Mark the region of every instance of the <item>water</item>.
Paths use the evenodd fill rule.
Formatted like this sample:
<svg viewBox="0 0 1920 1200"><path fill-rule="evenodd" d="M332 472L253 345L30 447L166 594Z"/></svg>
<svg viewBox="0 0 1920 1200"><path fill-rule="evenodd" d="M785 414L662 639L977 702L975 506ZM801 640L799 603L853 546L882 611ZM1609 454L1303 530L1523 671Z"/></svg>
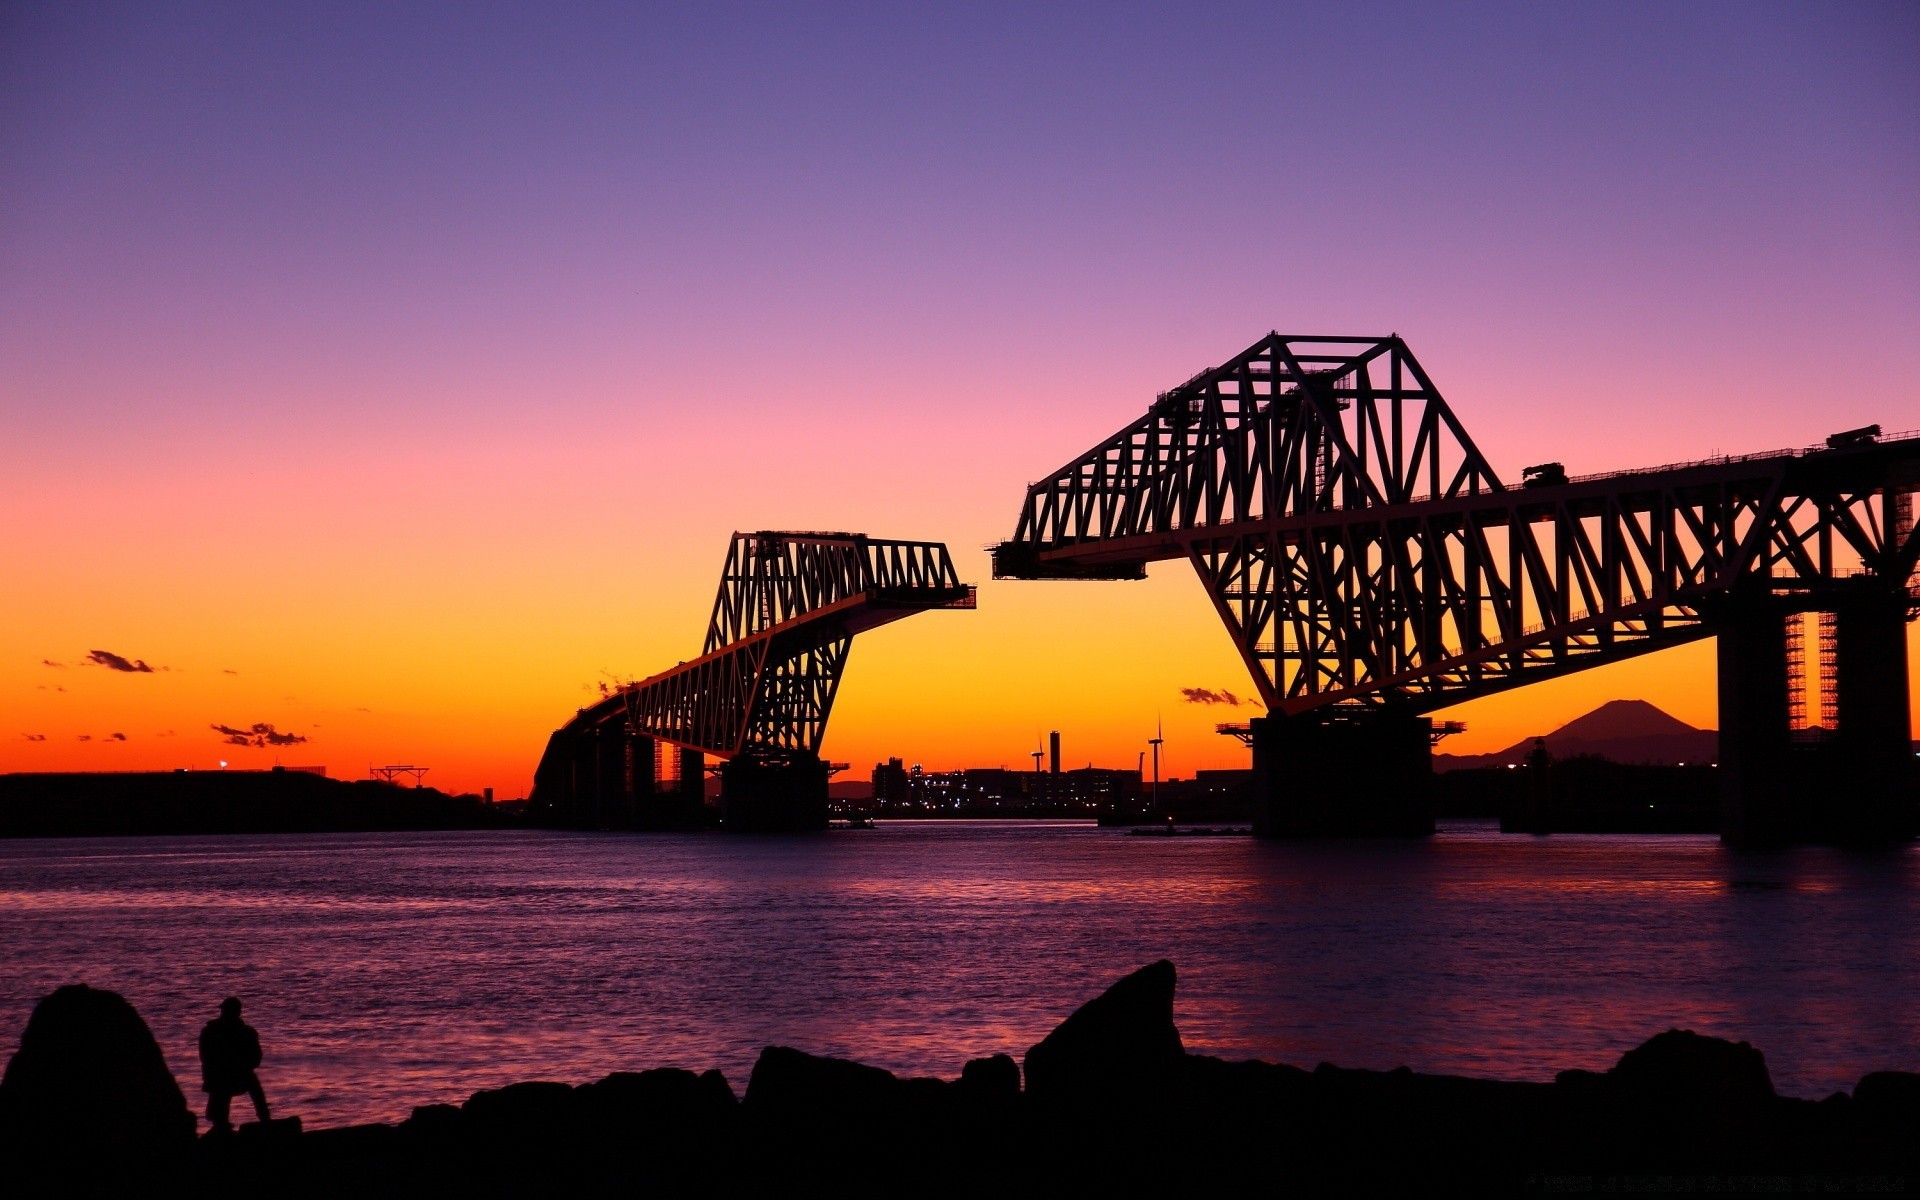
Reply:
<svg viewBox="0 0 1920 1200"><path fill-rule="evenodd" d="M741 1090L760 1046L778 1043L857 1058L904 1073L954 1075L969 1056L1022 1051L1121 973L1163 956L1181 969L1176 1015L1189 1048L1232 1057L1545 1079L1562 1067L1602 1068L1649 1035L1674 1025L1755 1043L1784 1094L1822 1096L1875 1069L1920 1070L1920 848L1870 856L1825 850L1736 855L1709 838L1509 837L1469 822L1417 843L1265 844L1242 838L1141 838L1075 824L894 822L866 831L793 838L509 832L0 842L0 1041L11 1045L37 997L72 980L122 991L145 1015L197 1106L195 1035L223 995L240 994L266 1045L269 1098L314 1126L402 1118L412 1107L527 1078L584 1081L617 1069L720 1066Z"/></svg>

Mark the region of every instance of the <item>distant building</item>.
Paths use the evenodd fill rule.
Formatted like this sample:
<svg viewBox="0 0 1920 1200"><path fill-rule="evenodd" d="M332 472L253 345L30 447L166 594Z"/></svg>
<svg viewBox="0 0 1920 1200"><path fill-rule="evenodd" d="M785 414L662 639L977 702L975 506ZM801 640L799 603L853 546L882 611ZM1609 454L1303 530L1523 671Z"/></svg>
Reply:
<svg viewBox="0 0 1920 1200"><path fill-rule="evenodd" d="M1116 805L1136 803L1143 791L1140 771L1091 767L1057 773L1013 770L1003 767L976 767L947 772L928 772L917 766L907 768L899 758L893 758L873 768L873 814L883 816L910 817L960 816L979 817L1067 816L1098 817L1111 812Z"/></svg>
<svg viewBox="0 0 1920 1200"><path fill-rule="evenodd" d="M1143 795L1142 776L1139 770L1088 767L1063 772L1068 796L1072 802L1102 809L1136 800Z"/></svg>
<svg viewBox="0 0 1920 1200"><path fill-rule="evenodd" d="M875 766L872 773L873 803L876 810L885 812L891 807L904 806L910 800L909 777L901 759L896 757Z"/></svg>

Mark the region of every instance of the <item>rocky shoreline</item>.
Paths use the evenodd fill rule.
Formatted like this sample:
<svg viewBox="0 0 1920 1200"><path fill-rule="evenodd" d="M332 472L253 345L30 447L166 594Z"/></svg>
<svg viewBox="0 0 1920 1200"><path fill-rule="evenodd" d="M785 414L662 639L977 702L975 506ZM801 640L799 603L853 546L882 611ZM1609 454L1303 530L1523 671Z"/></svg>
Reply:
<svg viewBox="0 0 1920 1200"><path fill-rule="evenodd" d="M958 1079L901 1078L878 1068L777 1046L763 1051L741 1096L719 1072L661 1069L615 1074L584 1086L535 1081L476 1093L463 1104L420 1107L403 1123L302 1131L296 1119L196 1139L194 1118L143 1020L117 994L72 985L39 1004L0 1085L0 1179L15 1196L187 1190L204 1195L537 1196L575 1189L698 1195L837 1190L863 1194L1086 1194L1151 1190L1175 1195L1241 1182L1263 1191L1424 1193L1445 1185L1495 1192L1899 1193L1912 1190L1920 1165L1920 1073L1871 1073L1852 1091L1814 1102L1775 1095L1762 1053L1749 1046L1676 1030L1656 1035L1605 1072L1563 1071L1551 1084L1225 1060L1186 1052L1173 1018L1176 969L1163 960L1131 974L1079 1009L1017 1062L1003 1054L969 1061Z"/></svg>

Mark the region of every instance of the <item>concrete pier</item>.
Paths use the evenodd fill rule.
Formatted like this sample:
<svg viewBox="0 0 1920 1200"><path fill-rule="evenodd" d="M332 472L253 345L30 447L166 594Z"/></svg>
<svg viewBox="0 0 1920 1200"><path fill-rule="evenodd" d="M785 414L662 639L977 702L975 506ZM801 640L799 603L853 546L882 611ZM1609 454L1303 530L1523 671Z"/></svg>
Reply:
<svg viewBox="0 0 1920 1200"><path fill-rule="evenodd" d="M695 829L708 825L704 796L704 755L616 727L605 726L556 730L536 775L535 790L538 801L531 814L534 823L555 828L614 830L637 829ZM678 781L664 788L656 785L656 756L678 755Z"/></svg>
<svg viewBox="0 0 1920 1200"><path fill-rule="evenodd" d="M721 769L722 828L729 832L793 832L826 829L828 822L828 765L816 756L799 752L775 761L746 755L727 761Z"/></svg>
<svg viewBox="0 0 1920 1200"><path fill-rule="evenodd" d="M1719 669L1721 837L1731 845L1755 847L1810 843L1874 844L1907 840L1916 834L1916 775L1911 745L1905 593L1864 578L1853 588L1840 583L1817 596L1752 594L1733 597L1715 613ZM1808 611L1834 614L1834 727L1794 731L1790 717L1788 659L1789 621Z"/></svg>
<svg viewBox="0 0 1920 1200"><path fill-rule="evenodd" d="M1277 714L1250 722L1257 804L1255 834L1277 838L1334 837L1413 837L1430 835L1434 829L1431 801L1431 721L1425 717L1390 710L1351 718L1314 713L1292 716Z"/></svg>

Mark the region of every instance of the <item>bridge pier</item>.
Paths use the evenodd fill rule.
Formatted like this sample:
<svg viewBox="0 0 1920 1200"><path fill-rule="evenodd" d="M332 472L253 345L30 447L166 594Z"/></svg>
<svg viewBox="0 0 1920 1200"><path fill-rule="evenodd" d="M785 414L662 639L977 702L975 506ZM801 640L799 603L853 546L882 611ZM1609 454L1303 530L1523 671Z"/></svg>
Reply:
<svg viewBox="0 0 1920 1200"><path fill-rule="evenodd" d="M636 743L646 743L646 755L636 757L636 764L644 764L644 771L636 767L636 778L645 779L633 827L648 830L688 830L704 828L707 824L704 791L704 753L636 735ZM675 756L677 768L671 781L656 777L656 756Z"/></svg>
<svg viewBox="0 0 1920 1200"><path fill-rule="evenodd" d="M1257 806L1255 834L1275 838L1340 837L1415 837L1433 834L1430 720L1410 713L1387 711L1354 718L1336 718L1316 713L1294 715L1276 714L1250 721Z"/></svg>
<svg viewBox="0 0 1920 1200"><path fill-rule="evenodd" d="M828 766L815 755L799 751L777 760L745 754L727 761L721 769L721 799L723 828L729 832L794 832L826 829L828 822Z"/></svg>
<svg viewBox="0 0 1920 1200"><path fill-rule="evenodd" d="M1794 761L1789 715L1784 606L1769 596L1748 596L1728 605L1716 622L1719 722L1720 837L1729 844L1747 846L1779 844L1795 840L1795 786L1788 776Z"/></svg>
<svg viewBox="0 0 1920 1200"><path fill-rule="evenodd" d="M633 804L628 756L631 739L617 729L600 728L595 731L593 742L593 774L591 786L591 821L587 828L623 828L631 824Z"/></svg>
<svg viewBox="0 0 1920 1200"><path fill-rule="evenodd" d="M1916 772L1911 743L1906 630L1908 601L1904 592L1864 578L1858 587L1833 587L1816 598L1745 595L1732 600L1717 615L1720 727L1721 838L1732 845L1757 847L1805 843L1868 844L1912 839L1916 831ZM1796 735L1789 712L1788 617L1810 610L1833 613L1833 729Z"/></svg>
<svg viewBox="0 0 1920 1200"><path fill-rule="evenodd" d="M587 829L692 830L711 826L705 798L705 754L608 724L565 728L554 732L536 772L529 816L532 823L547 828ZM677 757L677 777L670 781L656 781L656 764L661 754ZM821 825L825 822L823 791Z"/></svg>

